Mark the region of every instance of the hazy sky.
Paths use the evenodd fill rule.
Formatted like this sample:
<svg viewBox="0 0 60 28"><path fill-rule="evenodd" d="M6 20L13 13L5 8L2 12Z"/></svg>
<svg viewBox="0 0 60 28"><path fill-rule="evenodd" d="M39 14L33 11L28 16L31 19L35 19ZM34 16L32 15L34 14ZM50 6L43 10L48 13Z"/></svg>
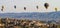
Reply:
<svg viewBox="0 0 60 28"><path fill-rule="evenodd" d="M55 11L54 8L57 7L59 12L60 10L60 0L0 0L0 10L2 5L5 7L3 13L6 13L10 12L8 13L12 12L16 13L17 11L17 13L22 12L49 12ZM49 6L47 10L46 9L44 6L44 3L49 3ZM37 11L36 7L38 4L39 8ZM18 6L16 7L18 8L14 9L14 5ZM27 7L27 10L25 11L24 8L25 7ZM1 13L2 13L1 9L0 12Z"/></svg>

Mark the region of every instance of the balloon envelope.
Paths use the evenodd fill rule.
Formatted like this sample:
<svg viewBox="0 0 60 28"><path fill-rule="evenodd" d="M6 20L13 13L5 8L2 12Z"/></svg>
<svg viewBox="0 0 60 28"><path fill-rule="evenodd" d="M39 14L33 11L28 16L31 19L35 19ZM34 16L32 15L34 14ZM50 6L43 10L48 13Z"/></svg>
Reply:
<svg viewBox="0 0 60 28"><path fill-rule="evenodd" d="M35 7L38 9L38 6Z"/></svg>
<svg viewBox="0 0 60 28"><path fill-rule="evenodd" d="M49 4L47 3L45 3L44 6L47 10L49 6Z"/></svg>
<svg viewBox="0 0 60 28"><path fill-rule="evenodd" d="M16 5L14 7L16 10Z"/></svg>
<svg viewBox="0 0 60 28"><path fill-rule="evenodd" d="M56 13L57 12L57 8L55 8Z"/></svg>
<svg viewBox="0 0 60 28"><path fill-rule="evenodd" d="M3 9L0 10L3 11Z"/></svg>
<svg viewBox="0 0 60 28"><path fill-rule="evenodd" d="M4 9L4 6L2 6L2 9Z"/></svg>
<svg viewBox="0 0 60 28"><path fill-rule="evenodd" d="M24 10L26 10L26 7L24 7Z"/></svg>
<svg viewBox="0 0 60 28"><path fill-rule="evenodd" d="M3 11L4 7L3 5L1 11Z"/></svg>

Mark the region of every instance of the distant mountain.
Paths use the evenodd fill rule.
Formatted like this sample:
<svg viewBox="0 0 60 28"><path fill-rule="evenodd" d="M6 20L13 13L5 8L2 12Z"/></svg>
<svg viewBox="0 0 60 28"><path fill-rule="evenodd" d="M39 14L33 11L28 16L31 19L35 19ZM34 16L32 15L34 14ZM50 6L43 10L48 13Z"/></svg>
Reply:
<svg viewBox="0 0 60 28"><path fill-rule="evenodd" d="M18 13L0 13L0 17L5 18L7 17L12 18L25 18L36 19L47 20L60 20L60 11L56 12L47 12L43 13L37 12L32 12L28 13L30 12Z"/></svg>

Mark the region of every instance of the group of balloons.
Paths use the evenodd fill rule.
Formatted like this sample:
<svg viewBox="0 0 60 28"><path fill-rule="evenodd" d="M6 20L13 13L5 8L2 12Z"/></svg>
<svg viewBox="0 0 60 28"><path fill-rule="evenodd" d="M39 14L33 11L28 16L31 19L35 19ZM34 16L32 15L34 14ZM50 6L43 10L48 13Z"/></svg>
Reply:
<svg viewBox="0 0 60 28"><path fill-rule="evenodd" d="M49 6L49 4L47 3L45 3L44 6L47 10ZM35 7L38 9L38 6Z"/></svg>
<svg viewBox="0 0 60 28"><path fill-rule="evenodd" d="M44 6L47 10L49 6L49 4L47 3L45 3ZM15 10L16 9L16 5L14 5ZM26 10L26 7L24 7L24 10ZM38 10L38 5L36 7Z"/></svg>
<svg viewBox="0 0 60 28"><path fill-rule="evenodd" d="M48 3L44 3L44 6L47 10L49 6L49 4ZM4 7L3 5L1 11L3 11ZM39 8L37 4L36 8L38 9ZM15 10L16 9L16 5L14 5ZM24 10L26 10L26 7L24 7ZM57 8L55 8L55 11L57 11Z"/></svg>
<svg viewBox="0 0 60 28"><path fill-rule="evenodd" d="M3 11L4 7L3 5L1 11Z"/></svg>

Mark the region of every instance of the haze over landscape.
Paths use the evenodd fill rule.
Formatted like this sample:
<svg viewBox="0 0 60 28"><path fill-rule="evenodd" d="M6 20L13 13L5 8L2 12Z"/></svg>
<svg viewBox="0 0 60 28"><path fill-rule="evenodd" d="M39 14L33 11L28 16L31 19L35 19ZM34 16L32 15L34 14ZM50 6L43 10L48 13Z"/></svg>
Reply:
<svg viewBox="0 0 60 28"><path fill-rule="evenodd" d="M49 12L45 13L35 12L28 13L30 12L25 13L27 12L19 13L0 13L0 17L3 18L15 18L22 19L20 18L25 19L35 19L39 20L38 19L47 21L45 20L56 20L56 21L60 20L60 11L57 12Z"/></svg>
<svg viewBox="0 0 60 28"><path fill-rule="evenodd" d="M59 7L60 3L59 4L60 0L0 0L0 9L1 9L2 4L4 7L3 13L1 10L0 11L0 17L4 18L8 17L13 18L29 18L34 19L32 18L36 19L34 18L39 19L48 19L46 20L51 19L55 19L53 20L58 19L60 18L60 5ZM44 6L44 3L48 3L49 5L48 9L47 10ZM55 12L55 8L59 9L57 10L59 11ZM37 4L39 8L38 7L38 11L36 8ZM14 5L16 5L16 9L15 10ZM26 7L26 10L24 10L24 7ZM42 14L42 12L43 12L43 13Z"/></svg>

